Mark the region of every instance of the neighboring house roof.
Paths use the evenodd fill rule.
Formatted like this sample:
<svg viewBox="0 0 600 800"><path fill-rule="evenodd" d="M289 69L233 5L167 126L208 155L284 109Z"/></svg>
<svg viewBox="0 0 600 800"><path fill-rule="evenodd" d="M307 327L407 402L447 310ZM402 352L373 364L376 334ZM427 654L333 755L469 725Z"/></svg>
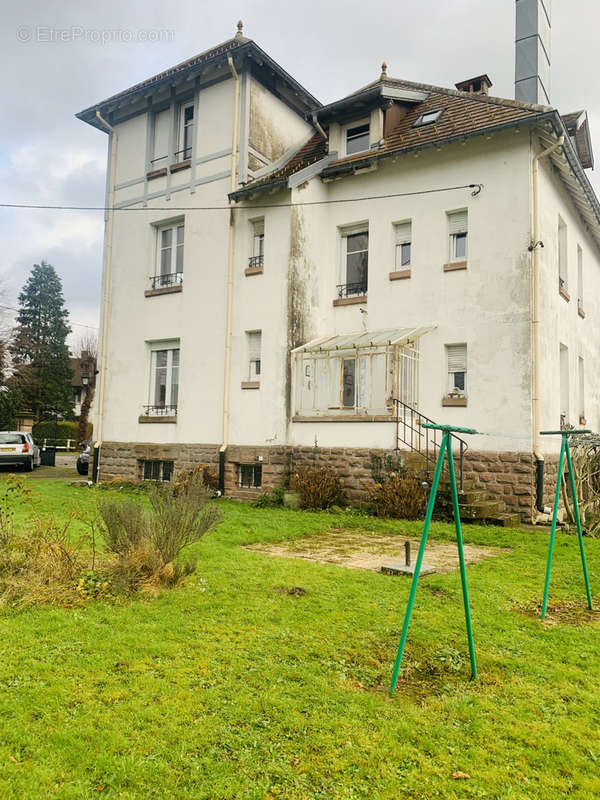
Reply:
<svg viewBox="0 0 600 800"><path fill-rule="evenodd" d="M76 117L104 131L104 126L96 119L96 111L107 113L121 105L132 102L165 84L170 84L174 78L189 77L194 73L198 73L209 64L224 60L233 53L238 54L240 58L248 57L277 75L289 88L303 110L314 109L321 104L314 97L261 49L254 41L239 34L216 46L178 64L107 98L77 113Z"/></svg>
<svg viewBox="0 0 600 800"><path fill-rule="evenodd" d="M83 353L81 357L70 357L70 363L73 373L72 384L73 388L80 388L84 385L82 380L82 376L88 377L89 383L93 382L95 369L96 369L96 360L92 355L87 355L87 351Z"/></svg>

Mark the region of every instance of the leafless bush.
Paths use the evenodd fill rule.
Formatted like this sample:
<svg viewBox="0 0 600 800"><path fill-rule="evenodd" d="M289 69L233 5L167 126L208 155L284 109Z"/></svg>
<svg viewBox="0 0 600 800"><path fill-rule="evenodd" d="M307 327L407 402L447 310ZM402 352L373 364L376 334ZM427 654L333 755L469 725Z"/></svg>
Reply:
<svg viewBox="0 0 600 800"><path fill-rule="evenodd" d="M129 500L123 501L108 499L99 503L99 510L104 524L102 532L107 549L117 557L109 567L114 576L116 586L129 591L145 588L174 585L186 574L196 568L194 563L178 564L177 560L184 548L200 540L205 533L217 525L222 517L220 511L209 503L210 493L203 484L202 472L198 473L176 486L169 484L156 484L149 487L148 494L150 508L145 508L140 501Z"/></svg>
<svg viewBox="0 0 600 800"><path fill-rule="evenodd" d="M425 490L421 482L413 477L390 473L380 482L368 487L369 497L376 515L382 517L388 517L412 520L420 518L423 513L425 502Z"/></svg>
<svg viewBox="0 0 600 800"><path fill-rule="evenodd" d="M597 437L578 437L577 442L571 445L571 452L581 523L587 534L593 537L600 537L600 442ZM575 526L574 508L568 478L565 472L562 477L562 496L568 521Z"/></svg>
<svg viewBox="0 0 600 800"><path fill-rule="evenodd" d="M344 505L346 497L341 482L337 475L329 467L300 467L291 475L290 486L291 490L299 494L301 507L307 509L323 509L338 505Z"/></svg>

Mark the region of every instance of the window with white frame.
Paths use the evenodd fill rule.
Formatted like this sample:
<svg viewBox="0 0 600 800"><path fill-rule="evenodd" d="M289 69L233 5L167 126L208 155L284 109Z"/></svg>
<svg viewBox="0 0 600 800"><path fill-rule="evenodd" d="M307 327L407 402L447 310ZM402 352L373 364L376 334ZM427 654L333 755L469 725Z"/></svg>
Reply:
<svg viewBox="0 0 600 800"><path fill-rule="evenodd" d="M140 467L142 480L161 482L170 482L174 468L174 462L171 460L141 460Z"/></svg>
<svg viewBox="0 0 600 800"><path fill-rule="evenodd" d="M370 124L368 120L348 124L344 129L345 152L347 156L370 150Z"/></svg>
<svg viewBox="0 0 600 800"><path fill-rule="evenodd" d="M264 231L265 229L264 218L251 221L252 233L252 254L249 259L249 268L264 266Z"/></svg>
<svg viewBox="0 0 600 800"><path fill-rule="evenodd" d="M184 248L184 222L182 220L164 225L157 226L157 255L155 275L151 280L153 289L162 288L182 284L183 280Z"/></svg>
<svg viewBox="0 0 600 800"><path fill-rule="evenodd" d="M466 261L468 250L468 213L466 209L447 213L449 240L449 256L450 262Z"/></svg>
<svg viewBox="0 0 600 800"><path fill-rule="evenodd" d="M296 413L300 416L325 416L336 417L352 414L387 415L392 413L394 398L414 408L418 407L418 351L417 342L403 346L390 344L382 340L380 344L375 343L355 348L348 344L342 349L298 351L294 354L295 360L295 401Z"/></svg>
<svg viewBox="0 0 600 800"><path fill-rule="evenodd" d="M180 349L178 339L165 342L153 342L150 346L150 375L149 402L146 408L147 414L153 416L175 416L177 413L179 381Z"/></svg>
<svg viewBox="0 0 600 800"><path fill-rule="evenodd" d="M185 161L190 159L192 155L193 140L194 134L194 101L180 105L179 111L179 133L178 150L175 155L177 162Z"/></svg>
<svg viewBox="0 0 600 800"><path fill-rule="evenodd" d="M568 261L567 238L567 227L563 219L559 215L558 222L558 260L559 282L559 289L566 293L568 290Z"/></svg>
<svg viewBox="0 0 600 800"><path fill-rule="evenodd" d="M412 222L410 220L394 224L395 242L395 270L399 271L407 269L411 267L412 235Z"/></svg>
<svg viewBox="0 0 600 800"><path fill-rule="evenodd" d="M155 170L164 168L168 166L170 160L169 145L169 131L171 123L171 113L170 108L152 114L152 155L150 169Z"/></svg>
<svg viewBox="0 0 600 800"><path fill-rule="evenodd" d="M238 464L238 480L240 488L260 488L262 485L262 463L253 463L251 464Z"/></svg>
<svg viewBox="0 0 600 800"><path fill-rule="evenodd" d="M248 331L246 334L248 362L248 381L253 382L260 381L261 371L261 345L262 335L261 331Z"/></svg>
<svg viewBox="0 0 600 800"><path fill-rule="evenodd" d="M454 396L465 396L467 389L467 344L452 344L446 346L447 372L448 377L447 390L449 395Z"/></svg>
<svg viewBox="0 0 600 800"><path fill-rule="evenodd" d="M368 253L369 235L367 226L362 226L358 228L346 229L341 230L342 256L341 275L342 281L338 286L338 296L342 297L366 294L368 286Z"/></svg>
<svg viewBox="0 0 600 800"><path fill-rule="evenodd" d="M577 302L579 311L583 311L583 252L581 247L579 244L577 247Z"/></svg>

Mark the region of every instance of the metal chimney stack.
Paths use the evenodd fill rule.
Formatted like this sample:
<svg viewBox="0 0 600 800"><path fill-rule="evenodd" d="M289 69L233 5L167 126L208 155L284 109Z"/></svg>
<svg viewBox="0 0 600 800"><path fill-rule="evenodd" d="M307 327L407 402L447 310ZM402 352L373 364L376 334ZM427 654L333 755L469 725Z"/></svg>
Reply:
<svg viewBox="0 0 600 800"><path fill-rule="evenodd" d="M516 0L516 46L515 69L515 98L522 101L545 105L549 105L550 72L551 0Z"/></svg>

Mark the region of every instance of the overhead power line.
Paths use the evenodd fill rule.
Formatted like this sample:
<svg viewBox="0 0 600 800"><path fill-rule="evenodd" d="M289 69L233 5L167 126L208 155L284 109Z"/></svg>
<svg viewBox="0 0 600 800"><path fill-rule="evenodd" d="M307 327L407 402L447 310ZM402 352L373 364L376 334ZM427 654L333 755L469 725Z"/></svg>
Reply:
<svg viewBox="0 0 600 800"><path fill-rule="evenodd" d="M472 195L476 197L481 191L484 185L478 182L464 185L437 188L406 192L401 192L358 197L298 202L263 204L265 205L253 204L247 208L256 209L283 208L327 205L368 201L446 192L464 189L473 189ZM247 206L165 206L137 207L56 205L8 203L0 203L1 208L73 211L166 211L229 211L233 208L243 209Z"/></svg>
<svg viewBox="0 0 600 800"><path fill-rule="evenodd" d="M88 328L92 330L98 330L98 327L72 321L68 321L70 325L74 325L80 327ZM6 305L0 303L0 309L10 310L19 313L20 309Z"/></svg>

